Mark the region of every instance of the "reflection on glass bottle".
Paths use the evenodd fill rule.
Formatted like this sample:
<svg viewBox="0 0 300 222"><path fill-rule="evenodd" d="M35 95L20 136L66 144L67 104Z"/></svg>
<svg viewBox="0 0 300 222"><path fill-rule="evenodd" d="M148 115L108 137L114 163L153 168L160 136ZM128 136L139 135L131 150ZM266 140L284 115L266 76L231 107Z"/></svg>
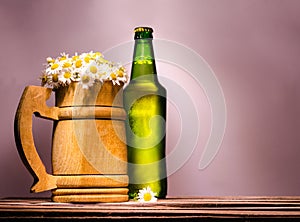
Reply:
<svg viewBox="0 0 300 222"><path fill-rule="evenodd" d="M139 190L149 186L155 193L158 198L165 198L167 193L167 178L166 171L165 148L166 94L166 90L158 81L157 76L152 41L152 28L144 27L139 27L135 29L135 44L130 82L124 90L124 107L127 113L126 131L128 152L129 198L135 198Z"/></svg>

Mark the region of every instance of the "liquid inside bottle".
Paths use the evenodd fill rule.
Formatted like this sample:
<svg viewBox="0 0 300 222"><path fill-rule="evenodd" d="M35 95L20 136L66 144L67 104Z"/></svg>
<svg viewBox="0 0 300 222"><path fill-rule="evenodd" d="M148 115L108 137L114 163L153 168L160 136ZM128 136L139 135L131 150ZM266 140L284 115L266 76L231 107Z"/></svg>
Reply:
<svg viewBox="0 0 300 222"><path fill-rule="evenodd" d="M165 154L166 116L166 90L159 82L157 76L152 41L152 28L140 27L135 29L135 46L131 74L131 80L124 90L124 107L127 113L126 131L128 154L129 195L130 199L136 197L139 190L149 186L158 198L165 198L167 193L167 182Z"/></svg>

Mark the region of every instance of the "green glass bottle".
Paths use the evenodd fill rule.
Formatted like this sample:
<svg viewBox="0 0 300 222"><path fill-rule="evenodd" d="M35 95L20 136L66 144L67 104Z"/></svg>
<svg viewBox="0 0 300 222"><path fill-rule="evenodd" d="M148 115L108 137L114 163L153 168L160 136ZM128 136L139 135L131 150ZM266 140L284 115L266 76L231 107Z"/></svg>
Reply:
<svg viewBox="0 0 300 222"><path fill-rule="evenodd" d="M166 90L159 82L157 76L154 54L152 43L152 28L146 27L139 27L135 29L135 43L130 82L124 89L124 107L127 113L126 127L126 131L128 154L129 195L130 198L135 198L140 189L146 188L148 186L155 192L157 198L165 198L167 193L167 180L165 155L166 97Z"/></svg>

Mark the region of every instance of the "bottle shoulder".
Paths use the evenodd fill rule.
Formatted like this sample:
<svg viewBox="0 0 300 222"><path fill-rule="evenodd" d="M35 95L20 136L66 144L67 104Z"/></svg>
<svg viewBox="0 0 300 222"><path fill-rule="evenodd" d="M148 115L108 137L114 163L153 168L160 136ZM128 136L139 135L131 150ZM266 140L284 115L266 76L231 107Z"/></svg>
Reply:
<svg viewBox="0 0 300 222"><path fill-rule="evenodd" d="M166 94L166 90L164 86L159 83L159 81L137 81L131 80L127 86L125 86L124 91L124 93L128 92L137 91L149 92L149 93L153 92L154 93L159 92L162 94Z"/></svg>

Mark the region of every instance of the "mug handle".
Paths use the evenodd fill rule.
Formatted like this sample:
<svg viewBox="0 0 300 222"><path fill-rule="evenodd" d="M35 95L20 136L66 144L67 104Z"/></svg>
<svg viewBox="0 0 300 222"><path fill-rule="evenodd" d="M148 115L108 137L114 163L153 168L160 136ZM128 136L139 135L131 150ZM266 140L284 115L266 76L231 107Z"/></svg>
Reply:
<svg viewBox="0 0 300 222"><path fill-rule="evenodd" d="M35 146L32 131L32 115L34 114L39 117L54 120L58 120L59 108L57 107L48 107L45 100L49 99L52 90L48 88L36 86L27 86L24 90L18 106L18 108L15 117L14 126L15 140L18 151L21 158L24 164L34 178L34 182L31 188L31 192L40 192L56 188L56 180L55 176L47 173L44 165L39 156Z"/></svg>

